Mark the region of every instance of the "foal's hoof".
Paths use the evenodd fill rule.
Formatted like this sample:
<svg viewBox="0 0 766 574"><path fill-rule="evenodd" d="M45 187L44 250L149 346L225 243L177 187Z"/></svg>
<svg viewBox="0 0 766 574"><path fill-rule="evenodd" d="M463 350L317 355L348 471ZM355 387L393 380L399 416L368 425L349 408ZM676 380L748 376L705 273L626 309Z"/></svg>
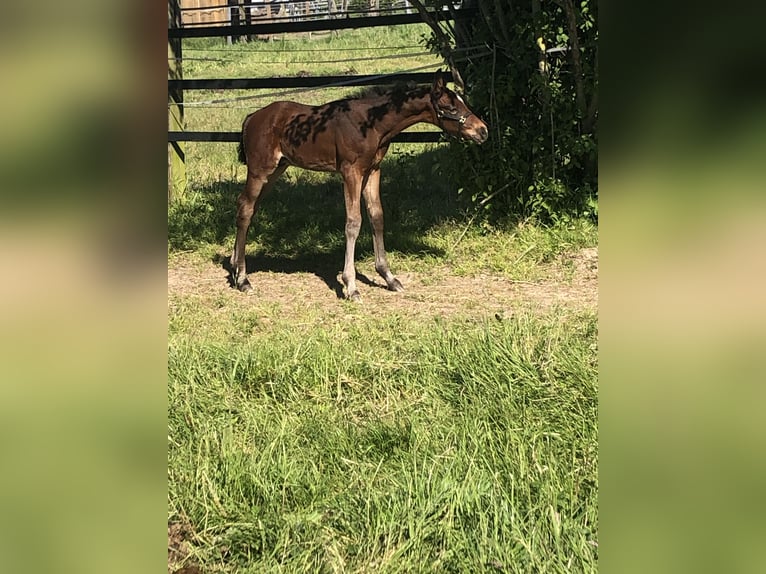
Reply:
<svg viewBox="0 0 766 574"><path fill-rule="evenodd" d="M404 291L404 287L398 279L394 278L392 282L388 285L389 290L396 292L399 292Z"/></svg>
<svg viewBox="0 0 766 574"><path fill-rule="evenodd" d="M355 290L347 295L347 300L354 302L359 302L361 301L361 297L358 291Z"/></svg>
<svg viewBox="0 0 766 574"><path fill-rule="evenodd" d="M248 279L244 279L242 282L237 284L237 288L240 292L247 293L252 291L253 289Z"/></svg>

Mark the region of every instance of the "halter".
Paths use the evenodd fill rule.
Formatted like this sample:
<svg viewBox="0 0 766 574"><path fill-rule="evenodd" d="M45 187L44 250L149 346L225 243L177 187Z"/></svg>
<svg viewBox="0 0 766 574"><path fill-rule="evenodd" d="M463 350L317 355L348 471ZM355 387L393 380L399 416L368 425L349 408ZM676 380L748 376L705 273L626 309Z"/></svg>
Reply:
<svg viewBox="0 0 766 574"><path fill-rule="evenodd" d="M455 114L447 112L440 108L436 99L431 95L432 104L435 110L436 114L438 120L447 119L459 122L459 126L463 126L468 118L472 115L475 115L470 110L465 114ZM439 123L441 124L441 120Z"/></svg>
<svg viewBox="0 0 766 574"><path fill-rule="evenodd" d="M452 114L443 110L435 105L437 118L442 119L447 119L457 121L461 126L465 124L466 121L473 113L469 111L468 113L462 115L456 114Z"/></svg>

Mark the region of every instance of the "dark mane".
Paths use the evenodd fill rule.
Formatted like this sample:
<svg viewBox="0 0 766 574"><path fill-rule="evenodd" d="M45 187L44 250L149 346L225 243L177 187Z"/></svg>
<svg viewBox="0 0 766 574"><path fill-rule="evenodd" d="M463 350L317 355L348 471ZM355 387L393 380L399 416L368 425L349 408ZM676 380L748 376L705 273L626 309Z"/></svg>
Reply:
<svg viewBox="0 0 766 574"><path fill-rule="evenodd" d="M385 96L397 96L420 88L425 92L429 87L411 83L405 83L401 82L396 84L369 86L360 88L348 95L345 99L354 100L359 100L370 99Z"/></svg>

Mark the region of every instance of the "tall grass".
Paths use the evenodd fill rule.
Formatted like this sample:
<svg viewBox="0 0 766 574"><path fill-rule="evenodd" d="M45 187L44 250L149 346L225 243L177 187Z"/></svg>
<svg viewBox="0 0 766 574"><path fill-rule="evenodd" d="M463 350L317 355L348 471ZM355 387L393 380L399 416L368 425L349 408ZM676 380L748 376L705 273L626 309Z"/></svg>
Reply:
<svg viewBox="0 0 766 574"><path fill-rule="evenodd" d="M171 338L169 353L169 491L171 519L185 519L197 526L196 558L213 571L268 572L367 572L596 571L597 434L596 429L595 317L586 315L566 320L555 313L549 317L521 316L505 321L414 324L393 320L331 325L308 332L285 329L260 334L246 344Z"/></svg>

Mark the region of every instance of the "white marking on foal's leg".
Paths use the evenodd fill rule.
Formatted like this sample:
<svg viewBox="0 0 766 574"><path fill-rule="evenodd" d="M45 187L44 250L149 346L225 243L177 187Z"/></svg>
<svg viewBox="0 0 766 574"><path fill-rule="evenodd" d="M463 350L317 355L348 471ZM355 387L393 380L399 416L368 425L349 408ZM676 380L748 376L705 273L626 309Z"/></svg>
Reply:
<svg viewBox="0 0 766 574"><path fill-rule="evenodd" d="M354 245L352 241L351 245L347 245L347 249L346 254L344 268L342 275L342 279L346 287L346 295L348 299L355 300L359 298L359 294L356 285L355 278L356 274L354 262Z"/></svg>

